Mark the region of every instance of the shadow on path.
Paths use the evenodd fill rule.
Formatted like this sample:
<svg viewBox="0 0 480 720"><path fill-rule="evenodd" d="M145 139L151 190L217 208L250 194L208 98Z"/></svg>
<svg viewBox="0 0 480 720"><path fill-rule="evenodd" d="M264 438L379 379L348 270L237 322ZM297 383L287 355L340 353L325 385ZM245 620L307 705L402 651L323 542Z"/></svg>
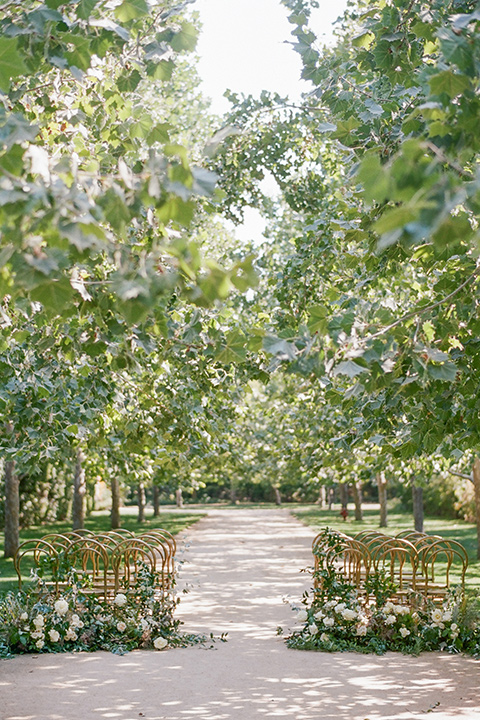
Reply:
<svg viewBox="0 0 480 720"><path fill-rule="evenodd" d="M417 658L390 653L384 656L317 653L287 650L275 627L289 624L292 613L282 599L286 595L297 601L309 586L309 575L299 571L311 564L310 546L314 533L283 510L214 509L186 534L187 544L179 584L190 591L183 597L178 611L187 632L228 633L228 643L216 642L212 649L197 647L159 652L137 651L121 657L106 653L24 656L0 663L0 720L76 720L110 718L118 720L248 720L264 718L291 720L409 720L430 715L433 720L480 720L480 663L470 658L428 653Z"/></svg>

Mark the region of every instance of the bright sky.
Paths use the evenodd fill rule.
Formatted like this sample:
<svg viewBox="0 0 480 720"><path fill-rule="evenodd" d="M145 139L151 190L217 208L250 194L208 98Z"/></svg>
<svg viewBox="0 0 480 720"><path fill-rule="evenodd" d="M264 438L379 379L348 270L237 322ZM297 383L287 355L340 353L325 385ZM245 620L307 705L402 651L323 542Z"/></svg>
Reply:
<svg viewBox="0 0 480 720"><path fill-rule="evenodd" d="M291 32L293 26L287 20L288 10L277 0L196 0L193 8L199 11L203 29L197 48L200 58L199 71L203 79L205 94L212 98L212 110L220 114L229 109L229 104L222 96L226 88L238 92L257 95L264 89L298 98L301 92L309 89L309 84L300 81L301 67L300 57L288 43L292 41ZM332 24L345 10L348 0L320 0L320 8L312 14L312 28L321 42L332 42Z"/></svg>
<svg viewBox="0 0 480 720"><path fill-rule="evenodd" d="M227 88L235 92L258 96L262 90L275 91L292 99L299 99L301 94L311 89L311 85L301 80L301 59L289 43L293 40L291 32L294 26L287 21L288 10L277 0L196 0L193 8L198 10L203 27L197 48L200 59L198 69L203 81L203 89L206 96L211 98L213 112L221 115L229 109L230 105L223 95ZM311 26L319 41L329 44L333 39L333 23L346 10L347 0L320 0L320 8L312 14ZM256 242L261 242L261 235L264 225L256 211L247 209L244 226L237 229L236 234L243 239L255 238Z"/></svg>

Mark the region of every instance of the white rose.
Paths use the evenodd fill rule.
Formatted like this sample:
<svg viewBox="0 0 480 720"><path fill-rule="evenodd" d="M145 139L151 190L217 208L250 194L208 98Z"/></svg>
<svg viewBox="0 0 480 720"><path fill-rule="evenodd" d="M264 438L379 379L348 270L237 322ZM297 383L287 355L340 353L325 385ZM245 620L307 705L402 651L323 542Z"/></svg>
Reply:
<svg viewBox="0 0 480 720"><path fill-rule="evenodd" d="M145 618L142 618L141 621L141 627L144 632L149 629L150 626L148 622Z"/></svg>
<svg viewBox="0 0 480 720"><path fill-rule="evenodd" d="M325 614L321 609L314 614L314 618L317 620L322 620L325 615Z"/></svg>
<svg viewBox="0 0 480 720"><path fill-rule="evenodd" d="M51 641L52 642L58 642L59 638L60 640L60 635L58 631L54 629L51 629L48 634Z"/></svg>
<svg viewBox="0 0 480 720"><path fill-rule="evenodd" d="M309 633L312 635L314 635L318 633L319 631L319 629L316 624L310 624L308 627Z"/></svg>
<svg viewBox="0 0 480 720"><path fill-rule="evenodd" d="M402 637L404 638L410 635L410 630L404 627L401 627L399 631Z"/></svg>
<svg viewBox="0 0 480 720"><path fill-rule="evenodd" d="M23 612L20 616L20 620L24 621L28 620L28 614L27 612Z"/></svg>
<svg viewBox="0 0 480 720"><path fill-rule="evenodd" d="M31 635L30 635L32 639L41 639L44 637L44 633L42 629L32 632Z"/></svg>
<svg viewBox="0 0 480 720"><path fill-rule="evenodd" d="M62 599L57 600L54 605L54 609L57 614L61 616L64 616L67 612L69 608L67 601L61 598Z"/></svg>
<svg viewBox="0 0 480 720"><path fill-rule="evenodd" d="M67 640L75 641L77 638L78 637L74 629L70 627L69 627L66 633L65 638Z"/></svg>
<svg viewBox="0 0 480 720"><path fill-rule="evenodd" d="M394 610L397 615L404 615L409 614L410 610L408 607L400 605L396 605L395 607L394 605Z"/></svg>
<svg viewBox="0 0 480 720"><path fill-rule="evenodd" d="M308 619L308 614L305 610L301 610L297 612L297 615L296 620L299 622L303 623L307 621Z"/></svg>
<svg viewBox="0 0 480 720"><path fill-rule="evenodd" d="M122 607L126 605L128 600L126 595L122 593L118 593L115 597L114 602L118 607Z"/></svg>
<svg viewBox="0 0 480 720"><path fill-rule="evenodd" d="M328 617L323 619L323 622L326 627L333 627L335 623L335 622L334 618L330 618Z"/></svg>
<svg viewBox="0 0 480 720"><path fill-rule="evenodd" d="M359 625L356 630L356 635L362 637L360 636L365 636L367 633L367 626L362 624L363 625Z"/></svg>
<svg viewBox="0 0 480 720"><path fill-rule="evenodd" d="M320 636L320 641L323 643L329 642L330 640L329 635L326 633L322 633Z"/></svg>
<svg viewBox="0 0 480 720"><path fill-rule="evenodd" d="M347 608L343 610L341 614L344 620L349 621L355 620L357 617L357 612L351 609Z"/></svg>
<svg viewBox="0 0 480 720"><path fill-rule="evenodd" d="M121 621L119 621L116 626L116 627L119 632L123 632L125 631L127 626L126 626L125 622Z"/></svg>
<svg viewBox="0 0 480 720"><path fill-rule="evenodd" d="M443 613L442 617L442 621L444 622L448 622L452 620L452 613L451 611L447 611Z"/></svg>
<svg viewBox="0 0 480 720"><path fill-rule="evenodd" d="M42 615L40 614L39 614L33 619L33 623L37 629L38 629L44 626L44 619Z"/></svg>
<svg viewBox="0 0 480 720"><path fill-rule="evenodd" d="M439 623L442 621L443 615L442 611L439 609L435 609L431 614L431 618L434 623Z"/></svg>
<svg viewBox="0 0 480 720"><path fill-rule="evenodd" d="M386 603L383 609L383 612L388 615L393 613L395 607L393 603L389 601L389 602Z"/></svg>
<svg viewBox="0 0 480 720"><path fill-rule="evenodd" d="M73 614L71 618L70 623L71 627L76 628L80 628L84 627L84 623L83 622L78 615L79 614Z"/></svg>
<svg viewBox="0 0 480 720"><path fill-rule="evenodd" d="M387 625L391 625L395 624L396 620L396 616L393 614L386 616L385 623Z"/></svg>
<svg viewBox="0 0 480 720"><path fill-rule="evenodd" d="M44 645L45 644L43 639L38 639L35 644L38 649L42 649Z"/></svg>
<svg viewBox="0 0 480 720"><path fill-rule="evenodd" d="M339 603L334 607L334 611L337 613L342 614L346 607L346 604L344 603Z"/></svg>
<svg viewBox="0 0 480 720"><path fill-rule="evenodd" d="M457 632L459 628L459 627L456 623L452 623L451 627L451 631L453 632Z"/></svg>
<svg viewBox="0 0 480 720"><path fill-rule="evenodd" d="M154 641L153 644L156 650L161 650L165 648L168 644L168 641L164 638L160 636L161 637L157 637Z"/></svg>

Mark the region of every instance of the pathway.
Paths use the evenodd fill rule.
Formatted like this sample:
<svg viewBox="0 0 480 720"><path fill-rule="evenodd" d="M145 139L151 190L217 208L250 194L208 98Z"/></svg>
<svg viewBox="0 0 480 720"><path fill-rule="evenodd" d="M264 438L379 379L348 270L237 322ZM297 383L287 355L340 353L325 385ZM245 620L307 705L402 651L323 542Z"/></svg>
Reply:
<svg viewBox="0 0 480 720"><path fill-rule="evenodd" d="M137 651L120 657L109 653L22 656L0 663L0 720L214 720L416 720L429 713L433 720L480 720L480 662L472 659L435 653L415 658L390 653L381 657L352 654L327 654L287 650L275 627L291 622L292 613L282 599L286 594L297 600L308 586L308 576L298 571L311 563L310 546L314 531L301 525L284 510L214 509L188 532L180 583L189 587L189 593L183 596L179 610L186 631L218 634L228 632L227 643L216 642L213 649L196 647L158 652Z"/></svg>

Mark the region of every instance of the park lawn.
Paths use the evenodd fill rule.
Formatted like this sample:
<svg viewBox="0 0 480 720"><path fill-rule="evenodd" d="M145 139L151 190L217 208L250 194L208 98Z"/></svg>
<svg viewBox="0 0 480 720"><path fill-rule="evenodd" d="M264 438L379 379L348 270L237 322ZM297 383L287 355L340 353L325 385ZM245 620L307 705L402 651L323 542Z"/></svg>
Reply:
<svg viewBox="0 0 480 720"><path fill-rule="evenodd" d="M144 522L139 524L135 514L129 512L130 508L125 508L122 514L122 527L137 534L155 528L162 528L174 535L178 534L203 517L204 513L175 512L161 511L160 516L154 517L152 512L146 512ZM0 592L18 589L18 580L12 560L3 558L4 546L4 537L3 532L0 536ZM22 530L20 534L20 542L32 539L36 539L50 533L59 533L71 531L71 522L57 522ZM98 511L89 515L85 522L85 528L98 533L110 531L110 513L106 511ZM22 578L24 575L22 563ZM24 566L27 568L27 561Z"/></svg>
<svg viewBox="0 0 480 720"><path fill-rule="evenodd" d="M354 509L349 505L349 516L345 522L342 518L337 507L331 510L321 509L316 505L306 506L292 510L293 514L305 524L319 530L326 527L341 531L352 536L363 530L379 530L379 509L377 504L366 504L363 508L363 521L354 521ZM445 537L450 540L455 540L461 543L467 551L469 559L469 563L466 576L466 584L469 589L480 591L480 561L476 558L477 540L476 529L475 525L458 519L454 520L425 516L424 532ZM413 519L411 513L404 513L393 507L388 513L388 527L380 529L387 534L393 536L402 531L409 529L413 530Z"/></svg>

